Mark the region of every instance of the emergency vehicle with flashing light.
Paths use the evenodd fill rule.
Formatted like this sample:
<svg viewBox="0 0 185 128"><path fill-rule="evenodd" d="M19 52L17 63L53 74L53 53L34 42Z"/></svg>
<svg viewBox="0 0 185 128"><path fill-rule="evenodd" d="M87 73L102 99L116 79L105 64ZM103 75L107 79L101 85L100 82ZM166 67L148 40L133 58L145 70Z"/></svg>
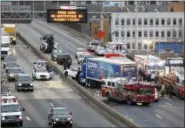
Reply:
<svg viewBox="0 0 185 128"><path fill-rule="evenodd" d="M1 99L1 125L8 124L16 124L20 126L23 126L23 119L22 115L23 117L22 111L26 110L23 108L21 108L21 106L18 101L16 97L14 96L2 96Z"/></svg>

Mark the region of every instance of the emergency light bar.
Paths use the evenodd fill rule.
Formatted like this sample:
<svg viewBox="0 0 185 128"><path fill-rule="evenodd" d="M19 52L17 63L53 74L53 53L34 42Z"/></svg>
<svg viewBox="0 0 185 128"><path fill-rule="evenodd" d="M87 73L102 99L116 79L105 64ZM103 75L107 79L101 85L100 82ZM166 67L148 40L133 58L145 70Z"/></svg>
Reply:
<svg viewBox="0 0 185 128"><path fill-rule="evenodd" d="M17 98L13 97L2 97L1 100L2 103L13 103L18 102Z"/></svg>

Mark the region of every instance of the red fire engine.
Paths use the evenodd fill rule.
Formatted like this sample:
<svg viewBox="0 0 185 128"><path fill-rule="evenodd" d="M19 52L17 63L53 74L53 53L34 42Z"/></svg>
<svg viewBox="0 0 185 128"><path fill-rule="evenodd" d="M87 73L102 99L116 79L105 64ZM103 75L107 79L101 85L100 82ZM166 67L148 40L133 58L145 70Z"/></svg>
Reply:
<svg viewBox="0 0 185 128"><path fill-rule="evenodd" d="M102 97L107 97L107 98L110 102L111 100L122 101L126 101L128 105L129 104L141 103L144 105L148 105L153 102L155 101L155 89L157 86L156 84L148 82L137 82L139 81L133 82L127 82L126 78L110 78L108 79L103 79L101 91L102 95Z"/></svg>

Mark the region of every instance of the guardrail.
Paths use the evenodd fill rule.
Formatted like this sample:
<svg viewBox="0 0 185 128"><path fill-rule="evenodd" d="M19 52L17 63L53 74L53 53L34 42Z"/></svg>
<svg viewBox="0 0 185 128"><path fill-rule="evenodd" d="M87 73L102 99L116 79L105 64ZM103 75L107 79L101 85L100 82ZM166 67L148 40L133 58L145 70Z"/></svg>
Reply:
<svg viewBox="0 0 185 128"><path fill-rule="evenodd" d="M58 65L53 62L45 55L36 48L27 40L22 36L21 37L21 33L17 33L17 37L25 44L31 48L35 54L45 59L48 63L50 67L54 68L54 70L60 74L61 78L62 78L73 88L74 88L79 91L80 96L81 95L83 94L82 98L85 98L83 99L91 104L94 108L100 112L106 117L117 124L118 124L119 127L123 127L123 123L124 124L129 127L138 128L139 126L133 122L129 120L125 117L124 117L120 114L115 111L115 110L111 108L107 105L100 101L96 99L84 88L71 79L64 76L62 71L58 66Z"/></svg>
<svg viewBox="0 0 185 128"><path fill-rule="evenodd" d="M31 6L23 6L9 5L1 5L1 11L4 12L31 12L32 10L31 11Z"/></svg>

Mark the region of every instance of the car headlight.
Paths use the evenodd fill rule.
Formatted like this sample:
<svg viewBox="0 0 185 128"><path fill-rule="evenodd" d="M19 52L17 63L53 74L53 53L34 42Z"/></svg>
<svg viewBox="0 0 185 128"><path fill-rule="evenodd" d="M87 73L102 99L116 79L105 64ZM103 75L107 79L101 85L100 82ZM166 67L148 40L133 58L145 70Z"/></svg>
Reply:
<svg viewBox="0 0 185 128"><path fill-rule="evenodd" d="M30 84L30 86L33 86L33 84Z"/></svg>
<svg viewBox="0 0 185 128"><path fill-rule="evenodd" d="M21 86L23 84L18 84L18 86Z"/></svg>
<svg viewBox="0 0 185 128"><path fill-rule="evenodd" d="M72 118L67 118L68 121L72 120L70 119Z"/></svg>
<svg viewBox="0 0 185 128"><path fill-rule="evenodd" d="M5 120L5 117L2 117L2 120Z"/></svg>
<svg viewBox="0 0 185 128"><path fill-rule="evenodd" d="M22 116L19 116L19 119L22 120Z"/></svg>
<svg viewBox="0 0 185 128"><path fill-rule="evenodd" d="M15 74L10 74L10 77L13 77L14 75Z"/></svg>
<svg viewBox="0 0 185 128"><path fill-rule="evenodd" d="M60 119L56 118L54 119L57 121Z"/></svg>

